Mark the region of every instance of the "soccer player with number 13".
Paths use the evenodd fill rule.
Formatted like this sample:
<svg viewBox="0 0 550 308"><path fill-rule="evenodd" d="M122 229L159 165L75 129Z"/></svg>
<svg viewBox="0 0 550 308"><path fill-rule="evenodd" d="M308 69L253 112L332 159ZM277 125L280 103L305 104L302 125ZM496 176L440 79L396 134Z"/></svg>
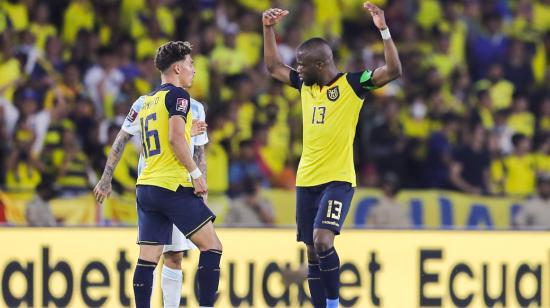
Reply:
<svg viewBox="0 0 550 308"><path fill-rule="evenodd" d="M358 117L366 93L371 90L380 87L401 76L401 65L396 47L392 39L384 17L384 11L367 1L362 7L372 15L374 24L380 30L384 45L385 65L375 69L352 73L343 73L339 71L334 62L332 50L328 42L321 38L312 38L302 43L296 50L297 69L295 70L285 65L281 60L278 53L273 26L288 14L287 10L272 8L265 11L262 15L264 39L264 59L271 76L299 90L301 94L303 123L303 150L297 173L296 187L297 240L306 243L308 255L308 283L314 307L339 307L339 258L334 246L334 236L339 234L350 206L356 181L353 158L353 145Z"/></svg>

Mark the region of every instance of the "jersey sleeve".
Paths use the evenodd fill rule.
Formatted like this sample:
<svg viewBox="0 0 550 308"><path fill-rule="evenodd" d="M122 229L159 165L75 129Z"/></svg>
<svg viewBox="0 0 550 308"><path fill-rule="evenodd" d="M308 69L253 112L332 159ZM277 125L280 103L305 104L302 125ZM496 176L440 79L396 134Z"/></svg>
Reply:
<svg viewBox="0 0 550 308"><path fill-rule="evenodd" d="M131 135L135 135L139 134L140 130L139 121L137 121L138 115L142 105L145 98L144 96L140 96L132 105L130 110L123 123L121 129L127 133Z"/></svg>
<svg viewBox="0 0 550 308"><path fill-rule="evenodd" d="M192 103L193 115L193 119L199 120L206 121L206 116L205 111L203 106L200 102L192 100L191 98ZM191 139L193 146L200 146L204 145L208 143L208 137L207 132L205 132L201 134L193 137Z"/></svg>
<svg viewBox="0 0 550 308"><path fill-rule="evenodd" d="M301 89L303 81L301 81L299 76L298 72L292 69L290 71L289 77L291 84L291 86L299 90Z"/></svg>
<svg viewBox="0 0 550 308"><path fill-rule="evenodd" d="M366 94L368 92L377 88L379 88L373 84L373 75L374 71L368 70L364 70L366 71L358 72L348 73L346 77L349 84L350 84L357 96L363 98Z"/></svg>
<svg viewBox="0 0 550 308"><path fill-rule="evenodd" d="M190 108L191 101L190 96L187 91L177 87L172 89L166 94L165 103L167 109L170 117L175 116L182 116L186 121Z"/></svg>

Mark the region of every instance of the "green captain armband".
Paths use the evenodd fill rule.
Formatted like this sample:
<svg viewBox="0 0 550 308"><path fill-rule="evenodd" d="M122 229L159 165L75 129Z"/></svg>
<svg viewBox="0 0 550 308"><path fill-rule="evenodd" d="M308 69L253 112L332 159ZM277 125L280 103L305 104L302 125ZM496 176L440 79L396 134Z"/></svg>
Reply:
<svg viewBox="0 0 550 308"><path fill-rule="evenodd" d="M373 80L372 79L373 75L373 71L369 70L365 70L362 74L360 78L360 83L363 88L370 91L371 90L372 90L379 88L373 84Z"/></svg>

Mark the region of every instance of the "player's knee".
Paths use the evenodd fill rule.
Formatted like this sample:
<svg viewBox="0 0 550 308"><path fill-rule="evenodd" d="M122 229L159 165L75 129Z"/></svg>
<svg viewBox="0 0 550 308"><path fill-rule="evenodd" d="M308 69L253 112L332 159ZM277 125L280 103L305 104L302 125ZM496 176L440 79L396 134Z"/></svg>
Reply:
<svg viewBox="0 0 550 308"><path fill-rule="evenodd" d="M217 237L217 235L213 244L213 247L209 249L212 249L217 250L221 252L223 251L223 247L221 242Z"/></svg>
<svg viewBox="0 0 550 308"><path fill-rule="evenodd" d="M329 236L318 235L314 237L314 244L315 250L317 254L325 251L333 247L333 238Z"/></svg>
<svg viewBox="0 0 550 308"><path fill-rule="evenodd" d="M324 240L320 240L315 242L315 249L317 253L318 254L325 251L330 249L333 246L331 242Z"/></svg>
<svg viewBox="0 0 550 308"><path fill-rule="evenodd" d="M203 251L214 250L223 251L223 248L221 243L219 239L218 239L216 235L215 237L208 241L202 244L197 245L199 249L199 250Z"/></svg>
<svg viewBox="0 0 550 308"><path fill-rule="evenodd" d="M181 269L181 263L183 259L183 253L181 252L168 252L164 253L164 264L168 267L172 269Z"/></svg>
<svg viewBox="0 0 550 308"><path fill-rule="evenodd" d="M153 262L158 264L160 260L161 254L162 256L162 246L145 245L141 245L140 248L139 258L146 261Z"/></svg>

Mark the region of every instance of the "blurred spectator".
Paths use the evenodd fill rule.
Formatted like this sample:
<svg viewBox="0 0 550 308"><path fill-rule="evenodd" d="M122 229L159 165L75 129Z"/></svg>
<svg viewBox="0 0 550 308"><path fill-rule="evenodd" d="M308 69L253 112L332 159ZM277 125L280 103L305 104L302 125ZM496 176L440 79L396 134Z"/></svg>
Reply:
<svg viewBox="0 0 550 308"><path fill-rule="evenodd" d="M96 110L99 114L103 114L110 119L113 115L113 104L120 91L121 86L124 80L124 75L117 67L118 61L113 49L104 47L99 50L99 64L89 69L84 78L84 83Z"/></svg>
<svg viewBox="0 0 550 308"><path fill-rule="evenodd" d="M540 138L539 146L538 147L536 155L535 153L536 158L537 172L539 174L550 174L550 134Z"/></svg>
<svg viewBox="0 0 550 308"><path fill-rule="evenodd" d="M28 27L29 21L29 10L26 4L22 2L18 1L11 0L9 1L2 1L2 10L7 13L7 15L12 25L11 25L15 31L20 31L24 30Z"/></svg>
<svg viewBox="0 0 550 308"><path fill-rule="evenodd" d="M22 105L22 115L17 122L16 127L13 146L7 162L6 187L9 191L16 192L32 192L41 179L39 170L37 169L38 163L34 158L32 154L32 145L36 138L35 133L30 125L27 117L29 113L29 108L35 108L31 101L26 102Z"/></svg>
<svg viewBox="0 0 550 308"><path fill-rule="evenodd" d="M146 33L149 35L145 35L137 40L136 49L136 56L138 60L143 59L154 56L157 48L169 40L162 35L159 23L156 18L150 18Z"/></svg>
<svg viewBox="0 0 550 308"><path fill-rule="evenodd" d="M92 6L91 2L88 0L76 0L70 2L69 6L65 9L63 24L63 41L68 44L73 44L78 34L81 29L92 30L94 26L95 20L95 11Z"/></svg>
<svg viewBox="0 0 550 308"><path fill-rule="evenodd" d="M455 138L459 123L459 119L455 114L447 113L442 117L442 129L432 134L428 142L428 150L425 173L425 180L428 188L451 188L449 169L452 163L452 149L451 140Z"/></svg>
<svg viewBox="0 0 550 308"><path fill-rule="evenodd" d="M509 45L509 40L502 31L502 17L496 12L492 12L483 16L483 28L479 29L471 28L470 36L468 44L469 54L469 67L475 81L481 79L491 69L488 67L496 62L504 61L505 57L505 53Z"/></svg>
<svg viewBox="0 0 550 308"><path fill-rule="evenodd" d="M505 193L509 195L522 196L526 196L533 193L535 189L536 165L535 156L530 153L531 149L531 140L523 134L514 134L512 138L512 142L514 149L513 153L503 158L500 167L500 180L502 181Z"/></svg>
<svg viewBox="0 0 550 308"><path fill-rule="evenodd" d="M406 161L401 158L405 155L406 141L403 131L403 127L399 120L399 103L396 101L389 101L385 107L385 112L383 120L374 127L371 134L371 141L372 146L369 148L374 161L377 167L377 171L382 174L393 172L400 176L404 175L406 171Z"/></svg>
<svg viewBox="0 0 550 308"><path fill-rule="evenodd" d="M228 126L229 122L228 118L225 115L213 113L208 118L209 129L211 129L212 133L209 132L209 142L206 146L207 175L209 192L210 195L215 194L219 195L226 193L229 187L229 160L226 140L228 132L228 127L230 132L232 128Z"/></svg>
<svg viewBox="0 0 550 308"><path fill-rule="evenodd" d="M513 150L512 137L514 133L513 129L508 125L509 112L506 110L498 110L494 116L494 127L492 133L495 137L499 148L500 154L510 154Z"/></svg>
<svg viewBox="0 0 550 308"><path fill-rule="evenodd" d="M458 65L458 59L454 57L450 52L450 33L437 31L436 40L436 48L435 52L432 56L428 58L428 64L436 67L439 72L444 78L448 78Z"/></svg>
<svg viewBox="0 0 550 308"><path fill-rule="evenodd" d="M245 185L249 183L249 179L253 179L262 184L262 174L255 158L253 145L251 140L242 140L239 145L239 154L237 158L231 161L229 168L229 188L228 195L233 198L240 196L246 189Z"/></svg>
<svg viewBox="0 0 550 308"><path fill-rule="evenodd" d="M505 78L513 83L516 90L523 93L529 90L534 84L534 77L530 60L530 55L529 55L524 42L516 40L511 44L507 59L504 68L504 74Z"/></svg>
<svg viewBox="0 0 550 308"><path fill-rule="evenodd" d="M401 204L395 199L399 191L400 184L397 175L392 173L388 173L383 176L381 183L381 187L383 194L378 201L375 207L372 208L369 216L367 224L369 227L380 228L406 228L412 225L410 216L404 205Z"/></svg>
<svg viewBox="0 0 550 308"><path fill-rule="evenodd" d="M513 95L515 89L513 84L509 81L504 78L504 74L502 66L500 63L493 63L488 66L487 78L478 81L475 85L478 89L488 89L491 96L493 110L497 110L511 107L510 106L512 101Z"/></svg>
<svg viewBox="0 0 550 308"><path fill-rule="evenodd" d="M15 57L14 50L14 43L10 35L4 35L0 37L1 50L0 67L0 96L11 102L13 101L13 94L17 86L23 82L22 69L20 61Z"/></svg>
<svg viewBox="0 0 550 308"><path fill-rule="evenodd" d="M30 89L26 89L17 93L17 105L19 109L19 115L15 127L13 139L13 146L7 162L8 170L6 177L6 184L8 189L14 191L32 191L40 180L40 170L41 164L37 158L37 156L33 149L37 141L39 133L37 127L39 123L36 114L38 108L37 103L36 93Z"/></svg>
<svg viewBox="0 0 550 308"><path fill-rule="evenodd" d="M512 107L510 116L508 118L508 126L515 132L523 134L531 139L534 135L535 125L535 118L529 110L529 103L527 97L521 93L515 93L514 95Z"/></svg>
<svg viewBox="0 0 550 308"><path fill-rule="evenodd" d="M451 173L450 178L453 185L456 189L473 194L485 194L489 192L489 176L490 156L487 147L487 133L482 125L478 125L470 131L465 145L457 149L454 153L454 162L451 167Z"/></svg>
<svg viewBox="0 0 550 308"><path fill-rule="evenodd" d="M516 215L514 221L515 226L522 229L550 229L550 177L547 173L542 175L537 178L537 191L536 195L528 199L526 203L522 206Z"/></svg>
<svg viewBox="0 0 550 308"><path fill-rule="evenodd" d="M535 120L537 121L535 131L536 129L536 134L538 138L545 135L550 134L550 96L544 96L538 105L539 107L536 114L537 119Z"/></svg>
<svg viewBox="0 0 550 308"><path fill-rule="evenodd" d="M495 125L494 115L492 111L493 107L492 99L490 93L487 89L483 89L476 92L476 106L472 110L470 117L470 125L476 125L481 124L484 128L488 129L492 129Z"/></svg>
<svg viewBox="0 0 550 308"><path fill-rule="evenodd" d="M250 178L245 181L244 190L242 196L231 200L230 208L224 219L224 222L229 225L260 226L270 225L274 223L275 217L272 205L269 201L261 196L261 191L259 183L253 178Z"/></svg>
<svg viewBox="0 0 550 308"><path fill-rule="evenodd" d="M50 13L48 5L45 3L38 3L33 13L33 20L29 28L31 32L36 38L36 47L42 51L45 50L46 42L49 37L53 37L57 35L57 30L54 25L50 23Z"/></svg>
<svg viewBox="0 0 550 308"><path fill-rule="evenodd" d="M226 28L224 30L223 38L223 43L219 44L212 51L211 56L211 60L215 66L217 66L219 71L223 74L230 75L235 75L243 71L248 66L247 55L241 50L237 49L236 37L239 32L238 25L236 24L231 24Z"/></svg>
<svg viewBox="0 0 550 308"><path fill-rule="evenodd" d="M54 151L53 156L53 162L57 171L56 184L62 192L62 195L67 196L73 196L89 192L91 186L88 176L91 172L89 160L85 153L82 151L75 134L72 130L68 129L63 132L62 147Z"/></svg>
<svg viewBox="0 0 550 308"><path fill-rule="evenodd" d="M80 80L80 73L78 65L74 63L67 63L63 68L63 72L62 79L53 85L45 94L43 108L46 110L53 110L55 107L68 108L71 112L74 108L75 102L78 96L84 93L84 88ZM58 106L59 103L64 103L64 106ZM59 95L63 96L63 100L60 99Z"/></svg>
<svg viewBox="0 0 550 308"><path fill-rule="evenodd" d="M26 204L26 216L27 222L29 226L43 227L50 226L56 226L56 221L53 215L49 202L55 195L51 179L43 179L40 183L36 188L36 192L33 199Z"/></svg>
<svg viewBox="0 0 550 308"><path fill-rule="evenodd" d="M51 84L59 78L59 71L63 70L65 62L63 58L63 47L62 42L57 36L47 36L45 43L45 51L37 60L37 62L32 71L30 77L32 80L39 81L44 85ZM78 80L73 80L73 82L78 82ZM79 75L77 79L81 79Z"/></svg>

